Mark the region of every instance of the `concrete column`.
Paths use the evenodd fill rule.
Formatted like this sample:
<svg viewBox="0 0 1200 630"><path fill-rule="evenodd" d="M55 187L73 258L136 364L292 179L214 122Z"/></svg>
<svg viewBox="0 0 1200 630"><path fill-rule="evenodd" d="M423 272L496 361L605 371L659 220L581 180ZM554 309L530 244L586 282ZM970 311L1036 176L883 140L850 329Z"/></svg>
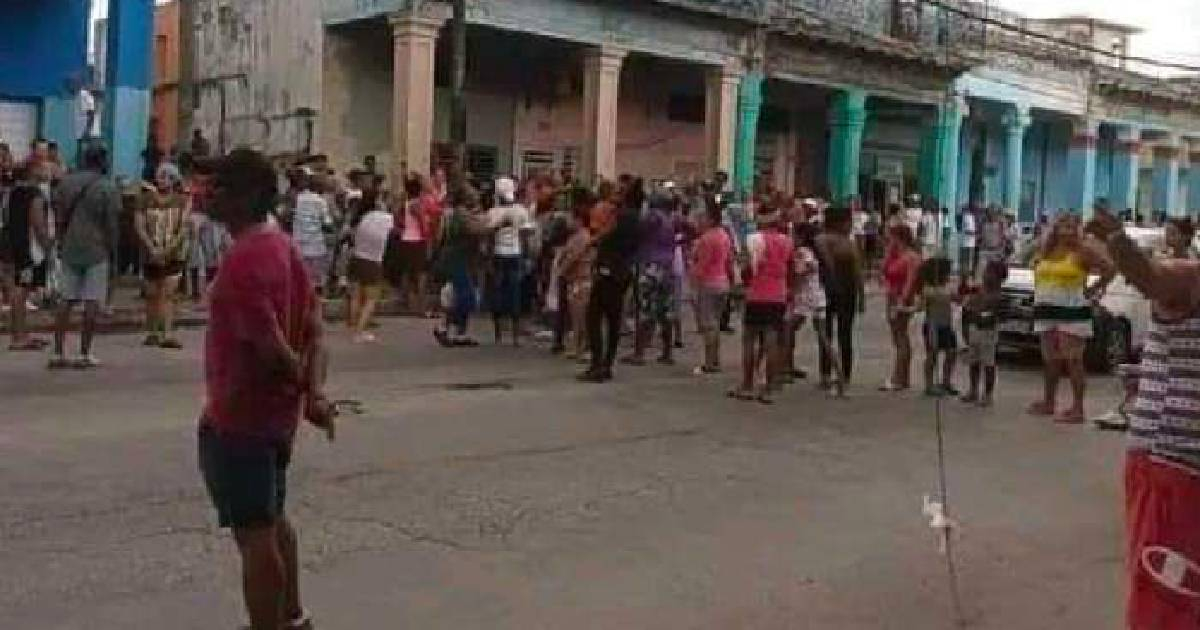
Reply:
<svg viewBox="0 0 1200 630"><path fill-rule="evenodd" d="M735 191L743 197L752 193L754 185L758 124L763 100L762 88L765 76L758 70L751 70L742 77L739 89L738 109L733 183Z"/></svg>
<svg viewBox="0 0 1200 630"><path fill-rule="evenodd" d="M959 156L961 145L961 135L964 118L970 113L964 98L954 97L939 107L931 141L932 147L932 157L928 165L931 170L928 180L931 184L930 189L934 196L932 200L939 207L952 208L957 199Z"/></svg>
<svg viewBox="0 0 1200 630"><path fill-rule="evenodd" d="M1073 121L1073 130L1069 147L1067 177L1067 194L1068 208L1079 212L1083 217L1088 218L1092 216L1095 192L1096 151L1098 134L1099 121L1091 118L1080 118Z"/></svg>
<svg viewBox="0 0 1200 630"><path fill-rule="evenodd" d="M709 68L706 78L706 105L705 124L706 146L706 175L710 176L719 171L731 174L734 164L734 148L736 136L737 120L738 89L743 75L735 64Z"/></svg>
<svg viewBox="0 0 1200 630"><path fill-rule="evenodd" d="M1028 107L1017 103L1004 118L1004 126L1006 142L1005 163L1005 182L1002 202L1006 208L1017 213L1020 209L1023 175L1023 160L1025 135L1032 122L1031 116Z"/></svg>
<svg viewBox="0 0 1200 630"><path fill-rule="evenodd" d="M1200 144L1193 144L1189 153L1189 160L1190 164L1188 182L1188 206L1189 215L1193 217L1200 215Z"/></svg>
<svg viewBox="0 0 1200 630"><path fill-rule="evenodd" d="M602 47L589 50L585 56L584 67L583 115L584 141L580 158L580 175L589 182L600 178L613 179L617 176L616 155L620 74L626 52L621 49Z"/></svg>
<svg viewBox="0 0 1200 630"><path fill-rule="evenodd" d="M106 92L102 121L105 140L110 152L112 173L117 176L140 178L143 164L141 154L146 146L150 113L152 77L151 73L154 5L153 0L110 0L107 31Z"/></svg>
<svg viewBox="0 0 1200 630"><path fill-rule="evenodd" d="M973 174L972 170L974 153L981 140L987 140L986 133L982 138L971 118L967 118L964 122L960 135L960 143L957 173L956 198L954 205L951 209L953 214L960 208L970 203L970 192ZM987 147L985 142L983 148L986 155ZM986 188L983 201L986 202ZM986 122L981 122L982 126L986 126Z"/></svg>
<svg viewBox="0 0 1200 630"><path fill-rule="evenodd" d="M1179 189L1180 165L1179 161L1180 153L1180 139L1175 136L1170 136L1154 148L1153 183L1153 212L1166 212L1168 216L1182 216L1182 210L1178 195Z"/></svg>
<svg viewBox="0 0 1200 630"><path fill-rule="evenodd" d="M389 19L393 33L393 65L392 187L397 190L402 184L404 173L413 171L426 174L431 172L431 157L434 132L434 75L436 42L440 28L448 17L445 5L425 4L419 9L393 14Z"/></svg>
<svg viewBox="0 0 1200 630"><path fill-rule="evenodd" d="M830 136L828 180L831 202L836 205L846 204L859 194L859 180L862 142L867 115L866 106L867 93L863 89L850 88L835 92L831 105L830 118Z"/></svg>
<svg viewBox="0 0 1200 630"><path fill-rule="evenodd" d="M1114 157L1115 168L1113 173L1112 192L1110 202L1112 209L1117 212L1137 209L1140 166L1140 154L1142 150L1140 126L1134 125L1125 125L1117 128L1117 140Z"/></svg>

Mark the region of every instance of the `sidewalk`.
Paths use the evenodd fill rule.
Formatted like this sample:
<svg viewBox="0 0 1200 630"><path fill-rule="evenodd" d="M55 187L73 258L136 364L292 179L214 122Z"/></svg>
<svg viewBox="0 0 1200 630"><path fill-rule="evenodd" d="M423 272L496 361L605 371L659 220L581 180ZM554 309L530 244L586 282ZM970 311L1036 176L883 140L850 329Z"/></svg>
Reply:
<svg viewBox="0 0 1200 630"><path fill-rule="evenodd" d="M123 278L114 292L112 304L102 313L99 324L99 333L116 333L137 331L143 327L145 313L137 284ZM176 302L177 307L175 325L180 328L194 328L206 326L208 318L207 308L202 304L195 303L189 298L180 297ZM31 332L47 333L53 330L54 309L48 305L28 314L28 322ZM327 320L340 321L343 317L344 299L324 299L324 313ZM405 315L399 303L388 298L376 310L376 316L392 317ZM10 322L7 308L0 317L0 334L8 334ZM81 309L75 308L72 319L72 325L75 329L80 325Z"/></svg>

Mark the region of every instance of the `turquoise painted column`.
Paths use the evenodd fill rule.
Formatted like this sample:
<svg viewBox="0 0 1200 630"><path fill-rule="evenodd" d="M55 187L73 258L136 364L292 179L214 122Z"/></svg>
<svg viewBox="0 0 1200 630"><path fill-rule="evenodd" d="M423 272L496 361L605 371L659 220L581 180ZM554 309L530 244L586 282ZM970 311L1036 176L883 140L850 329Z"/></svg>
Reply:
<svg viewBox="0 0 1200 630"><path fill-rule="evenodd" d="M1099 121L1089 118L1082 118L1073 121L1073 132L1069 147L1067 169L1067 197L1068 209L1078 211L1084 218L1092 217L1094 198L1096 159L1096 150Z"/></svg>
<svg viewBox="0 0 1200 630"><path fill-rule="evenodd" d="M1140 170L1141 132L1140 126L1129 124L1117 128L1117 141L1114 154L1114 169L1110 205L1116 211L1136 210L1138 201L1138 187Z"/></svg>
<svg viewBox="0 0 1200 630"><path fill-rule="evenodd" d="M1179 159L1180 148L1178 137L1170 136L1162 144L1154 147L1153 184L1153 212L1166 212L1168 216L1182 216L1178 195L1180 170Z"/></svg>
<svg viewBox="0 0 1200 630"><path fill-rule="evenodd" d="M106 144L109 148L113 175L139 178L142 170L141 154L146 144L150 114L152 76L151 72L154 4L153 0L109 0L107 40L106 96L103 111L103 127Z"/></svg>
<svg viewBox="0 0 1200 630"><path fill-rule="evenodd" d="M1025 135L1032 122L1032 118L1028 107L1022 104L1015 104L1012 109L1004 118L1004 126L1006 143L1005 158L1004 191L1002 201L1005 208L1015 213L1020 211L1023 177L1023 163Z"/></svg>
<svg viewBox="0 0 1200 630"><path fill-rule="evenodd" d="M764 74L758 70L750 70L742 77L739 91L737 135L735 148L734 173L733 179L735 190L742 198L753 193L755 170L757 132L763 98L762 89Z"/></svg>
<svg viewBox="0 0 1200 630"><path fill-rule="evenodd" d="M964 118L969 113L965 100L954 96L940 107L934 140L936 148L936 167L938 171L936 191L936 201L938 206L952 209L957 197L959 157L961 145L960 138Z"/></svg>
<svg viewBox="0 0 1200 630"><path fill-rule="evenodd" d="M828 181L831 203L838 205L847 203L859 194L859 178L862 142L867 115L866 110L867 92L858 88L849 88L835 93L832 100L830 116L830 135Z"/></svg>
<svg viewBox="0 0 1200 630"><path fill-rule="evenodd" d="M1193 149L1189 152L1188 203L1187 205L1190 216L1195 217L1200 215L1200 150Z"/></svg>
<svg viewBox="0 0 1200 630"><path fill-rule="evenodd" d="M960 134L957 169L956 197L954 203L949 205L953 217L961 207L970 204L971 182L973 175L973 156L978 143L987 138L977 133L972 121L968 118L963 123ZM985 144L984 151L988 150Z"/></svg>

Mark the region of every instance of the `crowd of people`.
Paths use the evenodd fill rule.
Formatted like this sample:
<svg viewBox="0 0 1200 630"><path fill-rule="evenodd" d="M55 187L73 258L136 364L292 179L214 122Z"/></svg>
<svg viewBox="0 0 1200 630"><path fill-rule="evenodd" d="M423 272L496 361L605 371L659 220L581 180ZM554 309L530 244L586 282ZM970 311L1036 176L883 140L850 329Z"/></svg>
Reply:
<svg viewBox="0 0 1200 630"><path fill-rule="evenodd" d="M552 353L583 364L578 379L599 384L613 379L623 336L633 340L620 365L638 369L656 349L658 365L675 365L678 349L695 339L701 347L697 378L722 374L722 341L741 317L741 365L728 396L768 405L782 388L810 376L796 361L811 324L818 387L840 396L853 382L856 322L867 306L866 286L878 277L894 360L880 391L894 393L910 389L914 319L922 312L923 390L930 397L958 396L969 405L992 406L997 384L996 356L1008 266L1019 249L1011 217L997 208L960 213L956 251L949 251L946 216L915 201L876 212L766 191L743 198L730 192L725 174L685 186L628 175L586 187L566 172L475 182L451 168L408 174L393 187L370 160L339 177L319 155L281 166L248 149L215 159L161 160L142 183L117 185L108 176L104 149L87 147L77 170L65 168L46 142L35 141L28 159L18 164L0 148L1 257L13 352L51 349L50 369L99 367L92 350L98 315L111 298L111 277L133 269L142 279L147 347L179 349L173 329L175 303L191 297L211 310L206 350L208 398L200 429L200 464L223 526L233 527L247 574L247 604L256 627L302 626L305 618L295 588L295 534L283 516L282 485L298 416L332 432L334 410L324 395L323 301L344 300L344 323L354 343L376 344L374 316L388 291L410 313L431 319L434 342L454 351L479 345L470 322L479 312L490 315L495 344L521 345L529 336L547 340ZM1034 325L1042 340L1045 392L1027 411L1065 423L1083 423L1087 384L1082 351L1093 334L1093 308L1118 272L1153 301L1155 318L1139 367L1125 366L1132 440L1127 472L1133 627L1167 627L1183 607L1145 565L1153 552L1199 558L1200 471L1200 266L1191 247L1195 228L1187 218L1167 221L1165 252L1151 257L1128 239L1123 221L1099 205L1089 223L1069 211L1039 223L1029 254L1035 280ZM58 300L52 345L29 334L24 319L36 295L46 292ZM68 359L66 333L74 305L84 307L80 353ZM1058 385L1066 377L1071 387L1070 405L1058 407Z"/></svg>

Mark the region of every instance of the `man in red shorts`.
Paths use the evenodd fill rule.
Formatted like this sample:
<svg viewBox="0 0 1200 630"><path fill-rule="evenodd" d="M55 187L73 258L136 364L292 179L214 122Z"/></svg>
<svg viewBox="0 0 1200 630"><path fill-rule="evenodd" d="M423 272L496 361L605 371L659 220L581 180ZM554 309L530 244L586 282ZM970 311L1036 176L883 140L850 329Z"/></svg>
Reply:
<svg viewBox="0 0 1200 630"><path fill-rule="evenodd" d="M296 534L284 511L287 469L300 416L332 433L333 409L323 394L325 363L319 302L299 252L288 237L266 221L276 199L276 176L270 164L257 152L239 148L214 165L212 218L226 225L235 239L210 290L210 319L205 348L207 402L199 423L199 464L221 526L231 528L241 557L244 595L252 630L309 629L313 627L299 601Z"/></svg>
<svg viewBox="0 0 1200 630"><path fill-rule="evenodd" d="M1138 385L1130 413L1130 440L1126 461L1127 564L1129 580L1127 627L1133 630L1194 630L1200 627L1200 369L1200 262L1186 259L1151 260L1125 232L1119 219L1099 208L1088 230L1107 243L1113 261L1127 280L1153 302L1153 319L1137 371Z"/></svg>

